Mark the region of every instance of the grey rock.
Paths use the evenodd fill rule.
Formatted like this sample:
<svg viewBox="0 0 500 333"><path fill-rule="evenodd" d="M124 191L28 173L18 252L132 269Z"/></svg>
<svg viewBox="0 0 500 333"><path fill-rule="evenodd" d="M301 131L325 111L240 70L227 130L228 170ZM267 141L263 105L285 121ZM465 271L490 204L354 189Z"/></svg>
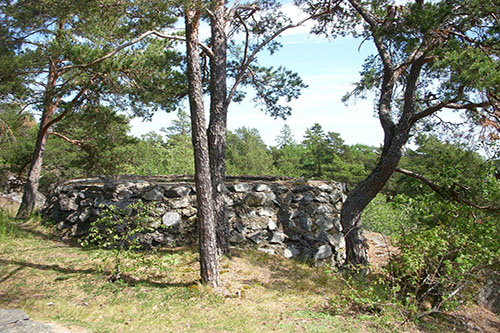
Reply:
<svg viewBox="0 0 500 333"><path fill-rule="evenodd" d="M241 221L237 221L234 225L234 227L238 232L242 233L246 233L246 229L247 230L245 226Z"/></svg>
<svg viewBox="0 0 500 333"><path fill-rule="evenodd" d="M294 245L290 245L284 250L283 254L285 258L292 258L297 257L300 253L300 252Z"/></svg>
<svg viewBox="0 0 500 333"><path fill-rule="evenodd" d="M151 186L152 185L148 182L144 181L140 181L133 183L132 188L132 189L138 192L141 192L147 188Z"/></svg>
<svg viewBox="0 0 500 333"><path fill-rule="evenodd" d="M46 201L46 197L41 193L37 191L35 194L35 209L41 209L44 205Z"/></svg>
<svg viewBox="0 0 500 333"><path fill-rule="evenodd" d="M252 234L247 236L247 238L254 242L255 244L259 244L264 241L265 237L265 233L260 231L258 231Z"/></svg>
<svg viewBox="0 0 500 333"><path fill-rule="evenodd" d="M261 207L257 212L258 215L262 216L273 217L274 215L274 213L272 209L268 207Z"/></svg>
<svg viewBox="0 0 500 333"><path fill-rule="evenodd" d="M296 193L308 191L312 190L313 188L312 186L304 184L300 184L302 185L297 185L292 188L292 192Z"/></svg>
<svg viewBox="0 0 500 333"><path fill-rule="evenodd" d="M278 227L275 221L271 219L269 219L268 228L269 230L273 231L278 229Z"/></svg>
<svg viewBox="0 0 500 333"><path fill-rule="evenodd" d="M158 189L157 188L153 188L145 193L142 197L144 199L148 201L161 201L163 198L164 197L162 192Z"/></svg>
<svg viewBox="0 0 500 333"><path fill-rule="evenodd" d="M271 255L275 255L275 250L273 249L263 247L259 247L257 250L261 252L266 253Z"/></svg>
<svg viewBox="0 0 500 333"><path fill-rule="evenodd" d="M341 217L337 216L333 219L334 224L334 228L339 232L342 232L343 229L341 223L340 218Z"/></svg>
<svg viewBox="0 0 500 333"><path fill-rule="evenodd" d="M189 198L185 197L183 197L183 198L171 201L171 207L175 209L184 208L188 207L190 203L189 202Z"/></svg>
<svg viewBox="0 0 500 333"><path fill-rule="evenodd" d="M322 230L328 231L334 228L334 223L332 219L326 218L324 216L320 216L315 222L316 225Z"/></svg>
<svg viewBox="0 0 500 333"><path fill-rule="evenodd" d="M312 229L312 223L310 218L306 216L301 217L297 218L297 221L300 227L301 228L306 231L310 232Z"/></svg>
<svg viewBox="0 0 500 333"><path fill-rule="evenodd" d="M233 230L230 234L230 243L235 244L240 244L244 242L245 242L245 236L242 234L238 232L234 231Z"/></svg>
<svg viewBox="0 0 500 333"><path fill-rule="evenodd" d="M321 191L326 192L331 192L333 191L333 187L331 185L323 183L324 184L320 184L318 187Z"/></svg>
<svg viewBox="0 0 500 333"><path fill-rule="evenodd" d="M157 243L162 244L166 243L166 238L164 234L156 230L152 233L151 234L152 240Z"/></svg>
<svg viewBox="0 0 500 333"><path fill-rule="evenodd" d="M192 191L191 187L183 186L179 186L177 187L166 189L165 194L166 197L169 198L174 198L183 197L189 195L190 195L191 191Z"/></svg>
<svg viewBox="0 0 500 333"><path fill-rule="evenodd" d="M60 210L65 211L74 211L78 209L78 206L75 201L75 198L69 198L66 196L60 196L59 202L59 206Z"/></svg>
<svg viewBox="0 0 500 333"><path fill-rule="evenodd" d="M24 311L16 309L8 310L0 309L0 332L9 333L54 333L54 330L50 326L37 322L30 320L28 316Z"/></svg>
<svg viewBox="0 0 500 333"><path fill-rule="evenodd" d="M329 196L330 200L331 203L334 204L340 201L342 201L342 197L339 192L336 192L334 193Z"/></svg>
<svg viewBox="0 0 500 333"><path fill-rule="evenodd" d="M269 202L273 202L277 204L279 204L276 200L276 195L272 192L266 192L265 194L268 201Z"/></svg>
<svg viewBox="0 0 500 333"><path fill-rule="evenodd" d="M249 206L253 207L260 206L267 202L268 198L266 194L261 192L249 192L245 198L245 203Z"/></svg>
<svg viewBox="0 0 500 333"><path fill-rule="evenodd" d="M113 197L118 200L122 200L131 198L134 194L127 185L123 184L120 184L116 186L116 187L113 194Z"/></svg>
<svg viewBox="0 0 500 333"><path fill-rule="evenodd" d="M314 255L314 259L319 261L320 260L326 259L332 256L333 252L331 247L327 245L323 245L319 247L318 247L315 252Z"/></svg>
<svg viewBox="0 0 500 333"><path fill-rule="evenodd" d="M272 232L269 238L268 237L268 242L272 244L276 244L283 243L285 240L286 236L284 233L278 232Z"/></svg>
<svg viewBox="0 0 500 333"><path fill-rule="evenodd" d="M179 214L176 212L169 211L164 214L162 218L162 222L165 226L170 227L172 227L180 224L182 220L180 214Z"/></svg>
<svg viewBox="0 0 500 333"><path fill-rule="evenodd" d="M330 234L329 243L334 247L336 251L339 251L341 249L345 248L345 239L342 233L333 233L335 234Z"/></svg>
<svg viewBox="0 0 500 333"><path fill-rule="evenodd" d="M300 204L301 206L305 206L311 203L314 199L313 195L311 193L307 192L305 194L304 192L302 199L300 200Z"/></svg>
<svg viewBox="0 0 500 333"><path fill-rule="evenodd" d="M4 309L0 309L0 327L3 327L8 325L19 321L28 320L29 318L27 314L23 311L18 309L9 309L11 310Z"/></svg>
<svg viewBox="0 0 500 333"><path fill-rule="evenodd" d="M322 203L325 203L329 202L329 196L325 194L324 195L323 193L319 195L314 197L314 201Z"/></svg>
<svg viewBox="0 0 500 333"><path fill-rule="evenodd" d="M316 213L319 214L324 215L328 215L333 214L333 209L331 205L327 204L320 204L316 209Z"/></svg>
<svg viewBox="0 0 500 333"><path fill-rule="evenodd" d="M226 203L226 205L230 207L234 206L234 202L228 195L224 195L224 199Z"/></svg>
<svg viewBox="0 0 500 333"><path fill-rule="evenodd" d="M78 211L74 211L66 217L66 221L70 222L72 224L76 223L78 220L80 213Z"/></svg>
<svg viewBox="0 0 500 333"><path fill-rule="evenodd" d="M497 272L498 277L497 275L496 279L494 275L487 279L487 283L485 285L481 290L478 297L478 303L483 306L487 307L491 311L497 314L500 314L500 276Z"/></svg>
<svg viewBox="0 0 500 333"><path fill-rule="evenodd" d="M312 259L313 258L313 254L312 250L306 247L304 247L301 252L299 256L299 259L303 261L308 261Z"/></svg>
<svg viewBox="0 0 500 333"><path fill-rule="evenodd" d="M74 224L71 228L71 230L70 235L73 237L79 237L83 236L87 234L89 229L90 229L90 225L88 224Z"/></svg>
<svg viewBox="0 0 500 333"><path fill-rule="evenodd" d="M247 183L236 183L238 184L234 184L234 191L237 192L248 192L252 190L253 186L253 184Z"/></svg>
<svg viewBox="0 0 500 333"><path fill-rule="evenodd" d="M182 215L189 217L193 216L197 214L197 209L193 207L188 207L182 210Z"/></svg>
<svg viewBox="0 0 500 333"><path fill-rule="evenodd" d="M251 211L250 213L245 215L241 217L241 223L245 226L251 229L257 230L258 229L266 229L268 226L271 219L268 217L256 215L255 211Z"/></svg>
<svg viewBox="0 0 500 333"><path fill-rule="evenodd" d="M267 192L271 191L270 187L268 185L264 184L259 184L255 186L254 190L258 192Z"/></svg>

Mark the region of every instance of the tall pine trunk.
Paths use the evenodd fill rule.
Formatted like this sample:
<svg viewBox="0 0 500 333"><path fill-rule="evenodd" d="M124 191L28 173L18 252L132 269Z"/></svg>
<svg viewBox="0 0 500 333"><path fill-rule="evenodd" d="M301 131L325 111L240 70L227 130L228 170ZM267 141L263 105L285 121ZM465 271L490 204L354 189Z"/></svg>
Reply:
<svg viewBox="0 0 500 333"><path fill-rule="evenodd" d="M214 208L217 230L217 241L218 249L221 254L229 254L229 227L226 215L225 187L226 175L226 168L225 164L226 148L227 109L226 98L227 93L226 70L226 55L227 41L225 33L225 4L224 0L216 0L212 11L211 22L211 40L213 55L210 60L210 70L211 74L210 81L210 122L208 132L208 137L210 153L210 162L212 186L214 201Z"/></svg>
<svg viewBox="0 0 500 333"><path fill-rule="evenodd" d="M216 232L209 157L208 143L206 131L202 89L202 74L200 64L198 27L199 25L200 13L199 11L187 9L185 15L187 50L187 73L189 84L189 98L191 115L192 133L192 138L194 151L195 167L195 177L197 200L197 213L199 233L200 271L203 283L216 287L220 285L220 275L217 249Z"/></svg>

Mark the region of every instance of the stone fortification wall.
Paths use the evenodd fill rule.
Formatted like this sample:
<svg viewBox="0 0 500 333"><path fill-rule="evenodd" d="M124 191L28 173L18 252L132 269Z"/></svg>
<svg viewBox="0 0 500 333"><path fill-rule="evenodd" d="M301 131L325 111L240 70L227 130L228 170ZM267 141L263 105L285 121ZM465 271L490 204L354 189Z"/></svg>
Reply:
<svg viewBox="0 0 500 333"><path fill-rule="evenodd" d="M231 245L244 246L252 245L265 252L302 260L329 261L342 264L345 256L345 246L339 216L346 189L344 184L334 182L314 181L309 182L246 177L246 178L228 178L227 189L228 218L231 228L230 237ZM157 227L155 231L141 236L144 243L151 246L172 246L193 245L197 242L196 221L196 205L195 188L192 179L182 178L121 176L121 177L103 177L68 181L56 187L49 196L43 211L44 215L57 223L58 228L67 236L80 237L86 234L92 222L99 217L103 205L112 205L124 207L140 199L145 202L153 202L157 208L157 216L152 217L152 226ZM161 224L169 228L160 228Z"/></svg>

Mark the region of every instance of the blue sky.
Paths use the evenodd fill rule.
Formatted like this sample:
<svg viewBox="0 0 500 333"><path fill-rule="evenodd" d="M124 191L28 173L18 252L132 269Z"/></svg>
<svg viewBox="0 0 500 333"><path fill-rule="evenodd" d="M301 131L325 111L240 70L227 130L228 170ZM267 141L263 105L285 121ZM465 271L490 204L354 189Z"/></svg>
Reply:
<svg viewBox="0 0 500 333"><path fill-rule="evenodd" d="M348 144L362 143L379 147L383 139L383 133L379 123L373 112L373 96L365 100L352 101L346 106L341 100L342 96L352 89L352 84L359 79L359 72L365 58L375 51L370 41L365 41L360 48L361 41L350 38L342 38L331 40L309 34L310 24L286 32L279 40L284 46L271 56L265 51L258 57L261 65L283 66L298 73L309 87L303 90L301 97L291 103L292 115L286 121L273 119L262 112L252 102L250 98L246 98L242 103L230 105L228 117L228 129L232 130L244 126L258 129L266 144L273 145L281 129L285 124L289 125L297 141L301 141L306 129L319 122L325 131L338 132ZM138 119L132 121L132 134L139 135L152 131L157 131L162 127L168 127L175 116L160 112L154 117L152 122L143 122ZM300 14L287 4L290 15L298 20Z"/></svg>

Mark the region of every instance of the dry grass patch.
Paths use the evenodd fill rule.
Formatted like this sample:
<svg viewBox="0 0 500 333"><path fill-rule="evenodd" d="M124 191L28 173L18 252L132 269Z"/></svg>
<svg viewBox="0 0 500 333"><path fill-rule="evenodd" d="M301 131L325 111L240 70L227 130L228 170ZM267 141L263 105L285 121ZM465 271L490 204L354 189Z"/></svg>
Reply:
<svg viewBox="0 0 500 333"><path fill-rule="evenodd" d="M26 223L15 222L17 232L0 244L0 308L20 308L27 312L33 319L60 324L75 330L84 329L91 332L263 332L366 332L394 331L395 326L386 324L388 317L381 319L364 314L349 315L333 312L332 300L339 291L346 288L344 281L336 278L324 267L313 267L293 261L265 254L252 249L234 249L232 259L224 258L221 263L222 270L223 292L216 293L198 283L199 275L198 255L194 249L183 248L158 251L154 253L133 253L125 256L123 279L111 284L107 278L113 271L113 257L107 250L86 250L75 245L61 242L51 228L42 226L38 219ZM399 331L411 331L406 326Z"/></svg>

